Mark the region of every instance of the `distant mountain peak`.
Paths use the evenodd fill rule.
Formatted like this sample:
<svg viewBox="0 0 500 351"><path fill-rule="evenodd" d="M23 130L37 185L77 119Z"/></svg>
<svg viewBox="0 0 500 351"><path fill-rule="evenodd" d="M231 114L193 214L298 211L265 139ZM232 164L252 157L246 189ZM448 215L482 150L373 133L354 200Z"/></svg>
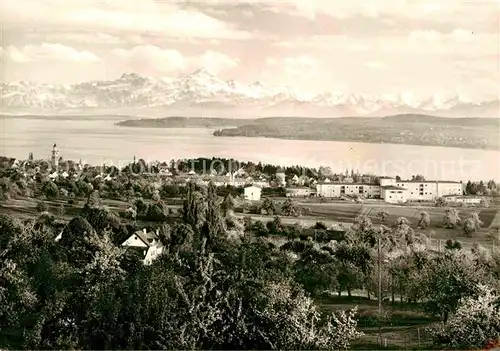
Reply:
<svg viewBox="0 0 500 351"><path fill-rule="evenodd" d="M200 68L192 72L189 76L203 76L214 77L216 76L207 69L205 68Z"/></svg>
<svg viewBox="0 0 500 351"><path fill-rule="evenodd" d="M123 73L121 77L119 78L122 80L132 80L136 79L145 78L136 73Z"/></svg>

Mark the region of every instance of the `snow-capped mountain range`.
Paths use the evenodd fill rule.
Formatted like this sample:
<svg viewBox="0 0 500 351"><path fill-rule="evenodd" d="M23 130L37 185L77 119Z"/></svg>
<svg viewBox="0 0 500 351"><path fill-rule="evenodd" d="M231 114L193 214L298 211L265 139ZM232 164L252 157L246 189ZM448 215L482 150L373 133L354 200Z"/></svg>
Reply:
<svg viewBox="0 0 500 351"><path fill-rule="evenodd" d="M269 87L257 82L245 85L233 80L226 81L202 69L178 78L157 78L144 77L134 73L125 73L118 79L110 81L93 81L72 85L39 84L32 82L1 83L1 110L5 113L90 113L116 113L152 115L178 114L198 116L245 117L289 116L328 117L353 116L384 116L403 113L420 113L451 117L499 117L499 100L475 103L456 97L444 99L432 96L424 100L410 98L403 94L395 96L376 96L338 92L330 92L319 94L301 94L286 87Z"/></svg>

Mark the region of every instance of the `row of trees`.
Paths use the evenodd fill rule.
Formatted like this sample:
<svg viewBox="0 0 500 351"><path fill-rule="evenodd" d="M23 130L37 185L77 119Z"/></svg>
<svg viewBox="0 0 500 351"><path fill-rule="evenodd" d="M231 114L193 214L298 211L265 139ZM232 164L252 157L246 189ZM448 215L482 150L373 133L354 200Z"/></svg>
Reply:
<svg viewBox="0 0 500 351"><path fill-rule="evenodd" d="M339 294L345 291L350 295L353 291L361 289L365 291L368 297L379 296L382 300L397 301L419 305L428 315L442 318L443 324L436 328L431 328L431 333L437 346L460 348L482 347L492 340L500 336L500 326L498 322L500 298L497 292L500 287L500 250L496 249L489 250L476 245L470 251L462 249L459 244L450 240L442 251L435 251L425 244L427 239L412 230L406 218L399 218L391 229L384 226L376 230L367 217L359 217L354 224L347 232L345 241L322 244L311 242L292 241L280 248L296 254L295 269L296 279L311 293L316 295L328 291L336 290Z"/></svg>
<svg viewBox="0 0 500 351"><path fill-rule="evenodd" d="M466 183L465 192L468 195L497 195L499 192L498 186L494 180L489 180L486 184L482 181L476 182L469 181Z"/></svg>

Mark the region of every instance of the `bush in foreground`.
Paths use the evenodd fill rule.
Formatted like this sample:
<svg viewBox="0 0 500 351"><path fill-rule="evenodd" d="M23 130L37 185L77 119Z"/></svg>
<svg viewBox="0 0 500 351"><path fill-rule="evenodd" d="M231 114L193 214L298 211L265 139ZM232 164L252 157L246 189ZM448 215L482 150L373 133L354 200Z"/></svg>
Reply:
<svg viewBox="0 0 500 351"><path fill-rule="evenodd" d="M443 324L436 327L431 330L435 343L443 346L462 349L479 348L485 347L490 343L496 340L500 339L500 296L496 293L486 286L480 286L478 295L464 298L460 302L456 312L450 319L447 324Z"/></svg>

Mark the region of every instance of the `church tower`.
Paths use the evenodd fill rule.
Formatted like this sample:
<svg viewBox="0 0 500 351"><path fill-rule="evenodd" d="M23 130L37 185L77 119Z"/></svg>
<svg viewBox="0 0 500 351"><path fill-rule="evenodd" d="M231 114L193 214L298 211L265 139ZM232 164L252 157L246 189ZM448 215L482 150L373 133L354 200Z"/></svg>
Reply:
<svg viewBox="0 0 500 351"><path fill-rule="evenodd" d="M52 168L57 170L58 164L58 157L59 151L56 144L54 144L52 149L52 153L51 160Z"/></svg>

